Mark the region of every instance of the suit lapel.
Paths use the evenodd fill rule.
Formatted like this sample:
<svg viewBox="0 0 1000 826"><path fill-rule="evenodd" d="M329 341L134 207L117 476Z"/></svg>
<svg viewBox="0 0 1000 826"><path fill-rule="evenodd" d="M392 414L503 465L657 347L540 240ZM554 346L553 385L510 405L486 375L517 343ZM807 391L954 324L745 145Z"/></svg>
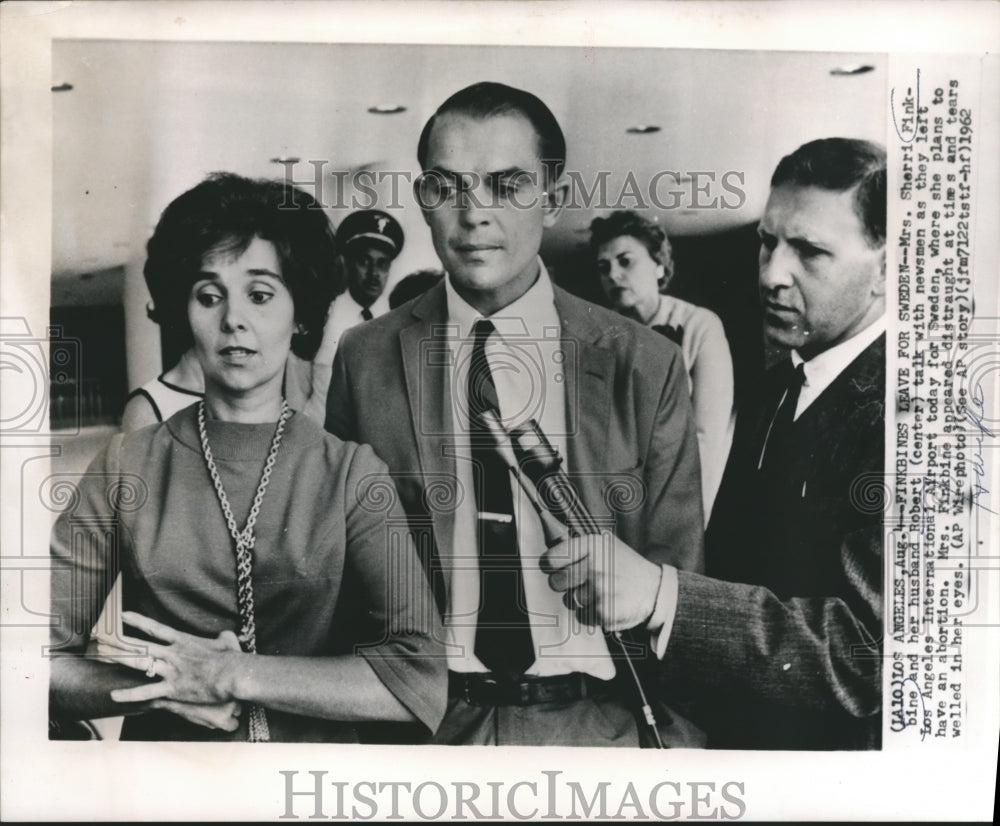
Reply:
<svg viewBox="0 0 1000 826"><path fill-rule="evenodd" d="M454 510L450 507L433 508L435 502L457 503L457 495L453 441L452 400L449 382L450 347L443 330L447 317L444 285L438 285L426 294L413 308L414 322L400 331L399 342L411 417L424 491L431 487L435 493L427 498L425 503L433 520L438 547L451 548L454 532Z"/></svg>
<svg viewBox="0 0 1000 826"><path fill-rule="evenodd" d="M797 421L815 421L815 432L827 432L844 427L844 419L857 422L857 426L862 426L870 420L883 417L885 382L884 374L885 340L884 333L858 355L822 392L802 414Z"/></svg>
<svg viewBox="0 0 1000 826"><path fill-rule="evenodd" d="M593 509L601 500L601 480L591 474L607 469L606 456L614 379L614 355L595 344L604 332L593 323L579 301L558 287L554 287L556 308L559 315L566 359L565 368L568 467L571 474L581 474L576 480L586 503Z"/></svg>

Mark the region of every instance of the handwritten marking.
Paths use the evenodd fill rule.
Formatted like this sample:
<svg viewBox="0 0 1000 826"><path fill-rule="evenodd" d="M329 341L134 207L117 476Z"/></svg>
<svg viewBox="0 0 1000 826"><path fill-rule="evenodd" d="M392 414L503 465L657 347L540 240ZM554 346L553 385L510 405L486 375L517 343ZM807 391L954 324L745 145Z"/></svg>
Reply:
<svg viewBox="0 0 1000 826"><path fill-rule="evenodd" d="M921 741L923 741L927 735L926 718L926 710L923 693L922 695L919 685L913 677L907 677L900 685L901 691L907 683L912 683L913 687L913 691L915 691L920 703L920 716L919 714ZM903 730L911 725L916 724L904 723L900 730Z"/></svg>
<svg viewBox="0 0 1000 826"><path fill-rule="evenodd" d="M979 497L983 494L987 494L991 491L983 484L986 474L986 469L984 453L984 441L987 437L991 439L995 438L995 434L984 425L983 420L985 416L984 403L984 394L981 384L977 382L972 389L970 397L978 412L971 410L968 406L964 407L966 418L979 429L976 436L977 448L972 460L973 472L976 478L972 489L971 498L972 504L995 515L995 511L979 501Z"/></svg>
<svg viewBox="0 0 1000 826"><path fill-rule="evenodd" d="M908 115L902 119L904 127L910 125L907 121L913 120L912 129L907 136L903 134L896 116L895 101L895 87L892 88L890 94L890 107L894 128L899 139L905 143L910 143L915 139L920 116L920 69L916 69L916 81L915 85L916 93L916 100L912 115ZM909 86L906 93L910 92ZM907 108L904 102L904 109Z"/></svg>

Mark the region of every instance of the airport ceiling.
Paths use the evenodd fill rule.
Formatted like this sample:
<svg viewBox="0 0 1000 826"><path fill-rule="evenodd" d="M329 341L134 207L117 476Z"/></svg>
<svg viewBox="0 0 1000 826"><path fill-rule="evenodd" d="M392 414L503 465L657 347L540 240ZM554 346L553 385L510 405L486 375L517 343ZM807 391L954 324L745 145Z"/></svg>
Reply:
<svg viewBox="0 0 1000 826"><path fill-rule="evenodd" d="M381 203L399 202L411 246L409 266L428 266L429 239L407 182L417 172L416 141L425 120L450 93L477 80L496 80L531 90L549 104L565 130L576 198L547 236L543 250L558 254L585 243L590 219L616 205L634 207L640 198L672 234L704 234L758 219L766 198L768 179L777 159L808 139L836 135L886 140L887 57L870 54L493 46L346 45L69 40L53 43L53 276L64 279L141 260L146 239L165 203L209 172L223 169L256 176L279 176L285 169L273 159L300 158L293 172L297 180L313 180L315 164L322 162L324 197L336 224L350 210L351 196L363 194L337 181L355 181L364 169ZM405 109L394 114L368 111L397 106Z"/></svg>

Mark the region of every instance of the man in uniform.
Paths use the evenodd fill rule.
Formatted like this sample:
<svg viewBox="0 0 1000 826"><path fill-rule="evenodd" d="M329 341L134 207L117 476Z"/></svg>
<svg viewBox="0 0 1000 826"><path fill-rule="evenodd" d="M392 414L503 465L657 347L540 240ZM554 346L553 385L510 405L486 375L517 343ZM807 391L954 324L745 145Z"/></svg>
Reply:
<svg viewBox="0 0 1000 826"><path fill-rule="evenodd" d="M381 210L369 209L352 213L343 220L337 231L338 247L341 251L346 280L346 290L334 299L331 303L320 347L312 362L305 362L291 355L286 373L286 395L291 406L322 423L325 417L326 399L333 361L340 338L346 330L385 313L388 309L388 302L383 296L390 274L391 264L403 248L404 234L400 225L391 215Z"/></svg>

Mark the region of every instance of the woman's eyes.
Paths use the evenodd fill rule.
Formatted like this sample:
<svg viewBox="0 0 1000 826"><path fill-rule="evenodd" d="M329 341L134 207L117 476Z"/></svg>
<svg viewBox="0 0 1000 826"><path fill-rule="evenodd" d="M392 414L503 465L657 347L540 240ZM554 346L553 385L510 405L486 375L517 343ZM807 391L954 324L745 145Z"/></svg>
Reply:
<svg viewBox="0 0 1000 826"><path fill-rule="evenodd" d="M203 291L196 294L196 299L199 304L205 307L211 307L216 305L222 300L222 296L216 293Z"/></svg>
<svg viewBox="0 0 1000 826"><path fill-rule="evenodd" d="M623 254L618 256L614 259L620 269L629 269L634 260L628 255ZM610 275L611 269L611 262L607 260L600 260L597 265L599 275L606 276Z"/></svg>
<svg viewBox="0 0 1000 826"><path fill-rule="evenodd" d="M196 301L203 307L210 308L218 305L224 300L224 296L219 293L211 291L202 291L196 294ZM252 289L247 294L250 302L256 305L264 305L271 301L274 297L274 292L263 289Z"/></svg>

